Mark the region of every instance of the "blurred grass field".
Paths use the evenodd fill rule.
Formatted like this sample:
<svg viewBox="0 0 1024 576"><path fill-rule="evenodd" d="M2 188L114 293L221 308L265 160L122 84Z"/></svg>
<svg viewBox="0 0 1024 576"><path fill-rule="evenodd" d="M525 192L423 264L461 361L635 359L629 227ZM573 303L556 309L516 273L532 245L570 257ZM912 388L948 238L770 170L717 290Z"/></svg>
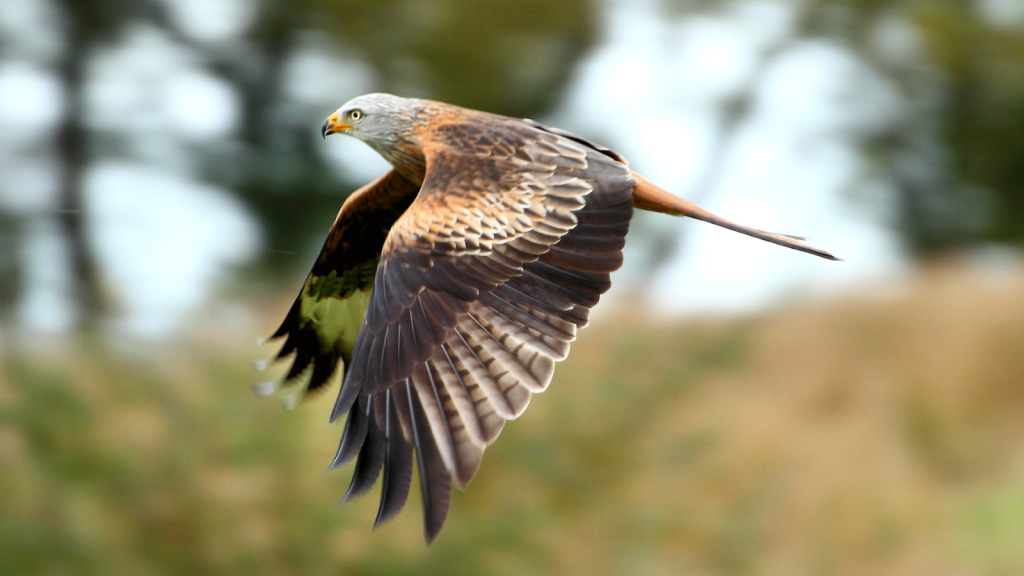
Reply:
<svg viewBox="0 0 1024 576"><path fill-rule="evenodd" d="M13 342L2 353L0 376L0 574L432 574L1011 575L1024 573L1024 273L994 275L943 265L904 281L884 298L845 298L801 304L758 317L658 322L639 310L619 309L601 315L585 330L547 392L488 450L482 470L467 492L456 494L446 527L432 547L424 547L416 489L404 514L373 533L377 493L336 510L349 472L324 474L342 428L326 424L331 400L320 396L292 413L249 395L249 334L174 345L154 359L127 358L87 339L42 351Z"/></svg>

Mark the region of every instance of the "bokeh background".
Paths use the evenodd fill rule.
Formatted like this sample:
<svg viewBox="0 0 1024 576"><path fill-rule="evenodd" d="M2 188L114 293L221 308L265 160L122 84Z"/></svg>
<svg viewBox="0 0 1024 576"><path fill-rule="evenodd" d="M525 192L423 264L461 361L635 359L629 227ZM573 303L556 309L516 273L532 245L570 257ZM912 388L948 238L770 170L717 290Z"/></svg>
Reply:
<svg viewBox="0 0 1024 576"><path fill-rule="evenodd" d="M1024 569L1024 0L0 0L0 574L398 574L1015 575ZM283 317L346 193L386 170L383 160L354 140L318 137L321 120L350 97L372 90L431 98L550 123L619 149L648 179L744 224L804 236L847 260L829 263L690 221L641 213L631 226L626 265L546 393L492 445L470 490L456 494L446 528L431 548L423 545L416 490L404 515L371 533L375 496L336 509L350 472L324 473L341 431L327 423L331 392L290 411L250 395L250 361L270 356L274 346L254 344Z"/></svg>

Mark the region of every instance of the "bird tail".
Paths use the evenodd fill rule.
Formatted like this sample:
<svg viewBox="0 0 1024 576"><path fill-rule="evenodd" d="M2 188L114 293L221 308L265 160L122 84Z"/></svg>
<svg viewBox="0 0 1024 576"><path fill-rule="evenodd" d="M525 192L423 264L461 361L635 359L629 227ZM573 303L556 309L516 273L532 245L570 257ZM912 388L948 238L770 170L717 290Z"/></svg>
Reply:
<svg viewBox="0 0 1024 576"><path fill-rule="evenodd" d="M634 208L677 216L684 216L703 221L762 240L831 260L841 260L828 252L804 244L806 238L773 233L751 228L734 223L709 212L657 186L633 171L632 175L638 182L633 191L633 200Z"/></svg>

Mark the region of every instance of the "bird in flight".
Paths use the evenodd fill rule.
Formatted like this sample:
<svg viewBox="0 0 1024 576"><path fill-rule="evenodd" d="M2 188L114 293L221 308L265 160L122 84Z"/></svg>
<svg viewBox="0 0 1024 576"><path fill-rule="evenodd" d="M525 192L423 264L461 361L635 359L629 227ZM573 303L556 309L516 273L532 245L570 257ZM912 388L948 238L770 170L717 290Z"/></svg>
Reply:
<svg viewBox="0 0 1024 576"><path fill-rule="evenodd" d="M285 338L276 360L295 354L283 384L298 387L292 400L326 387L340 371L342 383L330 420L348 416L331 470L356 462L346 501L366 492L383 476L376 527L403 509L411 487L414 457L417 464L427 542L431 542L441 529L449 508L452 482L464 488L477 473L485 448L496 439L507 421L522 415L533 395L549 387L556 362L565 359L578 330L587 324L589 311L610 287L610 273L620 268L627 230L635 208L693 218L833 261L833 255L805 244L802 238L761 231L731 223L661 189L630 169L622 155L578 136L525 119L516 119L432 101L369 93L349 101L323 122L322 136L339 133L360 139L384 157L393 168L346 199L301 291L273 338ZM273 381L253 386L258 395L272 394L280 385Z"/></svg>

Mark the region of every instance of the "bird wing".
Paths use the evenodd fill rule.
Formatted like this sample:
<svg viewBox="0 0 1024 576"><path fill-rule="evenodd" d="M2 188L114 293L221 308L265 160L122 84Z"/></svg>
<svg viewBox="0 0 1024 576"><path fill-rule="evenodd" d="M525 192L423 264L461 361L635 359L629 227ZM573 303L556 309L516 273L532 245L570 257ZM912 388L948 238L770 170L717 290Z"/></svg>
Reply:
<svg viewBox="0 0 1024 576"><path fill-rule="evenodd" d="M288 397L295 405L307 393L323 388L336 371L340 360L345 368L351 363L352 349L370 297L374 276L388 231L413 200L419 187L392 170L351 194L343 205L303 287L283 322L271 338L287 337L276 358L283 359L295 353L294 361L283 380L285 386L305 384ZM257 384L255 388L257 394L267 395L277 391L277 381Z"/></svg>
<svg viewBox="0 0 1024 576"><path fill-rule="evenodd" d="M589 309L610 286L609 273L621 266L625 237L633 210L631 196L636 181L625 165L601 151L527 123L481 113L435 124L422 144L427 169L420 194L387 234L364 319L352 351L352 362L331 418L349 415L334 467L356 458L356 471L348 496L368 491L383 469L384 481L378 523L401 510L409 491L413 447L419 459L427 539L434 539L447 514L451 478L462 487L476 474L485 446L494 441L506 421L523 413L533 393L543 391L550 382L556 361L564 359L579 327L586 325Z"/></svg>

